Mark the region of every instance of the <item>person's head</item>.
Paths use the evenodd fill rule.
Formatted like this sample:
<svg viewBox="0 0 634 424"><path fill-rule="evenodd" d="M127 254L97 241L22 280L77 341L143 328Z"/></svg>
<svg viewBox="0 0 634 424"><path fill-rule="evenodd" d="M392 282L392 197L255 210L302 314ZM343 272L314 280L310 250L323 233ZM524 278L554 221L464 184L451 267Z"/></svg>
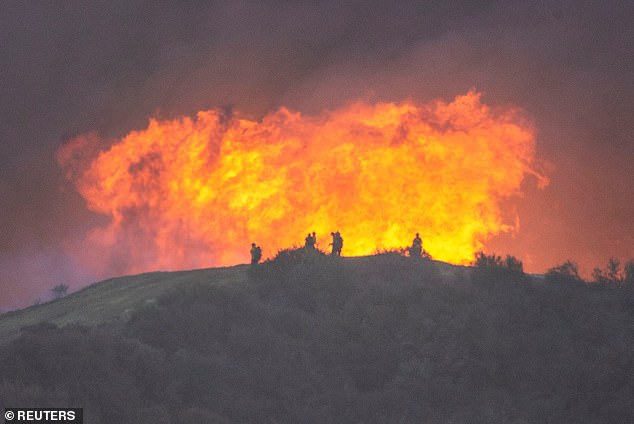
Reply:
<svg viewBox="0 0 634 424"><path fill-rule="evenodd" d="M419 233L417 231L416 235L417 239L419 237Z"/></svg>
<svg viewBox="0 0 634 424"><path fill-rule="evenodd" d="M256 244L254 243L252 243L252 247L256 247Z"/></svg>

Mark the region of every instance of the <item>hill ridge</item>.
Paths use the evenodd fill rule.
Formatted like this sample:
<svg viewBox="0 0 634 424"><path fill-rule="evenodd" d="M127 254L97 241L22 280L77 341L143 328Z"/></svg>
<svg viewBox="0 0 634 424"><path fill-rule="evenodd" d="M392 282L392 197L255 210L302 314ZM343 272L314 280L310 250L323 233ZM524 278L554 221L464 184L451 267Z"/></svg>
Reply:
<svg viewBox="0 0 634 424"><path fill-rule="evenodd" d="M173 271L153 271L132 275L109 278L89 285L60 299L4 313L0 317L0 343L7 342L18 335L21 328L45 322L61 326L76 324L92 326L127 318L130 312L151 302L170 290L175 289L178 285L199 283L204 280L215 284L238 283L246 280L246 271L248 265L240 264L232 266Z"/></svg>
<svg viewBox="0 0 634 424"><path fill-rule="evenodd" d="M4 313L0 317L0 344L9 341L19 335L20 329L44 322L62 326L73 324L92 326L115 321L127 319L132 311L150 303L169 291L183 285L195 284L206 281L217 285L243 283L247 280L248 263L231 266L172 271L151 271L133 275L114 277L93 283L60 299ZM430 260L441 276L452 278L458 270L469 267L434 260ZM365 268L381 254L372 255L337 258L345 263L359 269Z"/></svg>

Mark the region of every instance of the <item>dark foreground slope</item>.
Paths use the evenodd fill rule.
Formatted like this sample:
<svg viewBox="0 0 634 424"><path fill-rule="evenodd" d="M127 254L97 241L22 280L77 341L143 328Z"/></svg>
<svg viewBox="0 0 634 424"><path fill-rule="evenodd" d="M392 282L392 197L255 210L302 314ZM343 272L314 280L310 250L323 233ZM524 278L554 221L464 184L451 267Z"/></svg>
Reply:
<svg viewBox="0 0 634 424"><path fill-rule="evenodd" d="M555 284L514 277L500 282L490 278L471 278L469 270L388 254L350 260L290 251L252 271L241 267L222 275L234 284L218 284L204 278L173 286L148 304L136 302L128 311L129 318L71 324L61 328L51 324L28 327L0 349L0 406L83 406L88 423L534 423L634 423L634 310L634 296L629 290Z"/></svg>

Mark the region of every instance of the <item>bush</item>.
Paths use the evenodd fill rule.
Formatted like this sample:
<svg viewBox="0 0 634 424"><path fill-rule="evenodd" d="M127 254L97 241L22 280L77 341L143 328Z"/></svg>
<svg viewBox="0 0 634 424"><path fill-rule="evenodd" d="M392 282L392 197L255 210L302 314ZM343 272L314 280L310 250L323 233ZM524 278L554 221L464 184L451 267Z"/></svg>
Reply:
<svg viewBox="0 0 634 424"><path fill-rule="evenodd" d="M267 260L260 264L251 268L249 272L249 277L253 280L272 280L283 281L288 280L288 273L298 266L310 264L318 260L327 256L326 253L317 249L295 248L279 250L275 257ZM331 257L332 261L337 258Z"/></svg>
<svg viewBox="0 0 634 424"><path fill-rule="evenodd" d="M51 293L52 293L54 299L59 299L66 296L68 291L68 285L63 284L59 284L51 289Z"/></svg>
<svg viewBox="0 0 634 424"><path fill-rule="evenodd" d="M490 286L500 282L508 283L526 281L522 262L513 256L507 255L505 259L494 254L487 255L483 252L477 252L471 266L474 267L472 275L472 282L478 284L482 284Z"/></svg>
<svg viewBox="0 0 634 424"><path fill-rule="evenodd" d="M562 264L549 269L545 275L545 282L552 284L561 284L579 286L585 285L584 280L579 276L578 269L578 265L572 261L568 260Z"/></svg>
<svg viewBox="0 0 634 424"><path fill-rule="evenodd" d="M625 264L624 269L624 284L630 286L630 287L634 287L634 259L631 259Z"/></svg>
<svg viewBox="0 0 634 424"><path fill-rule="evenodd" d="M634 260L629 260L621 269L621 264L619 260L615 258L610 258L605 268L606 269L594 268L592 276L594 282L603 286L616 287L632 286L634 282Z"/></svg>

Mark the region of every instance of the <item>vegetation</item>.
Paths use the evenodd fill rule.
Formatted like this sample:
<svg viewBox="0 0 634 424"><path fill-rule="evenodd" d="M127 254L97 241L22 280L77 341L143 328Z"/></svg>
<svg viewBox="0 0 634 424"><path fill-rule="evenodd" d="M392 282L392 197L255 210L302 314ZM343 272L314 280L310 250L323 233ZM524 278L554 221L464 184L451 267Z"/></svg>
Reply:
<svg viewBox="0 0 634 424"><path fill-rule="evenodd" d="M59 299L66 296L68 291L68 285L63 284L59 284L51 289L51 292L53 296L53 299Z"/></svg>
<svg viewBox="0 0 634 424"><path fill-rule="evenodd" d="M608 263L605 269L595 268L593 271L593 279L596 283L608 286L615 287L627 286L634 284L634 260L628 261L622 269L619 259L611 258Z"/></svg>
<svg viewBox="0 0 634 424"><path fill-rule="evenodd" d="M352 259L328 256L318 251L290 249L253 268L241 283L220 285L201 279L198 283L175 285L154 301L131 312L129 318L97 326L40 324L24 327L18 337L0 347L0 406L83 406L90 423L446 423L580 423L633 422L634 360L631 353L634 342L634 290L624 282L618 286L585 285L571 261L550 270L545 279L528 277L517 258L478 254L470 276L458 273L450 280L440 264L427 260L414 260L394 251L367 258Z"/></svg>
<svg viewBox="0 0 634 424"><path fill-rule="evenodd" d="M584 280L580 276L578 270L578 265L572 261L568 260L562 264L549 269L545 275L546 282L554 284L564 284L581 286L585 284Z"/></svg>
<svg viewBox="0 0 634 424"><path fill-rule="evenodd" d="M527 281L527 277L524 272L522 262L513 256L507 255L505 259L493 254L488 255L483 252L477 252L472 264L474 268L472 276L472 281L476 284L488 286L501 283L506 284Z"/></svg>

